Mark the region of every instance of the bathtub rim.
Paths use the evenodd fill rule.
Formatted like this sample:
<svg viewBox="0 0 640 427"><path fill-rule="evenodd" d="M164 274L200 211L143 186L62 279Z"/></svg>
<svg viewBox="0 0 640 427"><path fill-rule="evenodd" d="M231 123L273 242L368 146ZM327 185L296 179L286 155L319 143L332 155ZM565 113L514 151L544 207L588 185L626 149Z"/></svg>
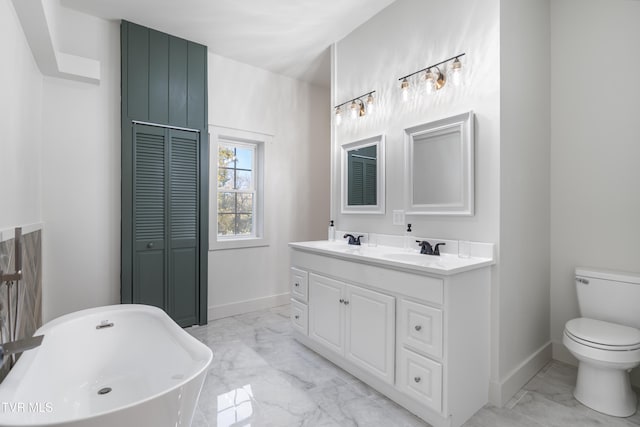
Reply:
<svg viewBox="0 0 640 427"><path fill-rule="evenodd" d="M61 425L65 423L74 423L106 416L113 413L126 410L149 402L171 393L195 380L201 375L205 376L213 360L213 352L209 347L194 337L181 327L163 310L157 307L143 304L114 304L116 305L101 306L77 311L60 316L46 323L35 332L33 336L45 334L45 341L47 331L70 320L75 320L84 316L99 313L130 311L147 312L159 317L169 329L177 330L186 335L184 338L187 342L191 341L201 348L207 351L206 361L196 372L189 376L184 378L178 383L162 391L139 400L105 411L78 418L64 418L52 421L40 420L27 424L10 424L17 427L45 427ZM39 347L24 353L16 364L16 368L21 361L26 355L28 360L23 360L30 365L38 353ZM6 377L8 378L15 369L15 366ZM204 378L198 394L199 399ZM9 422L20 421L8 419Z"/></svg>

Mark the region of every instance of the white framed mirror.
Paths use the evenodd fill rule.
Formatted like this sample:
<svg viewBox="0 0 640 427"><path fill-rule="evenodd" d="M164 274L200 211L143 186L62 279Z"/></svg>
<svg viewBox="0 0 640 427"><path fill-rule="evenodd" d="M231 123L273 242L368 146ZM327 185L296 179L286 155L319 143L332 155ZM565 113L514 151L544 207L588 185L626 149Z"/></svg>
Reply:
<svg viewBox="0 0 640 427"><path fill-rule="evenodd" d="M385 214L385 160L384 135L378 135L373 137L341 145L341 212L345 214L349 213L356 214Z"/></svg>
<svg viewBox="0 0 640 427"><path fill-rule="evenodd" d="M466 113L405 129L405 213L415 215L447 215L470 216L474 215L474 116L472 111Z"/></svg>

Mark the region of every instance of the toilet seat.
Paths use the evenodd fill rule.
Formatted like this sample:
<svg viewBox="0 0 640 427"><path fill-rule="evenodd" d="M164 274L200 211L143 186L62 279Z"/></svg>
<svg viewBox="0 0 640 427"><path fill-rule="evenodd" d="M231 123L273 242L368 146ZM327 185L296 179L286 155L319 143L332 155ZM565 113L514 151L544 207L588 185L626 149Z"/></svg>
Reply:
<svg viewBox="0 0 640 427"><path fill-rule="evenodd" d="M610 351L631 351L640 349L640 330L631 327L598 320L586 318L577 318L568 321L565 327L565 333L567 337L580 344L593 348Z"/></svg>

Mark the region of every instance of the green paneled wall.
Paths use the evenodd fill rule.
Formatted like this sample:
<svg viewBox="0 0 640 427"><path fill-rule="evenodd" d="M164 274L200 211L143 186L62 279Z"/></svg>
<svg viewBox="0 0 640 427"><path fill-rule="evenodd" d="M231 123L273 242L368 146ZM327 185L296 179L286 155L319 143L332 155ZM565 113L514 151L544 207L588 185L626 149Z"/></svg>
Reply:
<svg viewBox="0 0 640 427"><path fill-rule="evenodd" d="M163 307L182 327L197 323L204 324L207 320L208 192L208 179L207 50L205 46L124 21L121 25L122 143L122 226L121 299L123 303L144 303Z"/></svg>

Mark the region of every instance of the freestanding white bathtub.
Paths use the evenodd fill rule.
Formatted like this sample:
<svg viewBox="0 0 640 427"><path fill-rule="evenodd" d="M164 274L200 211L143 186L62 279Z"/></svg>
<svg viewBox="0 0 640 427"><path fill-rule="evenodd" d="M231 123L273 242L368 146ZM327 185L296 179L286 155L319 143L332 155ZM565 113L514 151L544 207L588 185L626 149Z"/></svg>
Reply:
<svg viewBox="0 0 640 427"><path fill-rule="evenodd" d="M117 305L85 310L63 316L48 323L37 331L35 335L45 335L40 347L25 352L0 386L0 426L119 427L173 427L190 425L212 355L211 350L182 329L159 308L141 305Z"/></svg>

